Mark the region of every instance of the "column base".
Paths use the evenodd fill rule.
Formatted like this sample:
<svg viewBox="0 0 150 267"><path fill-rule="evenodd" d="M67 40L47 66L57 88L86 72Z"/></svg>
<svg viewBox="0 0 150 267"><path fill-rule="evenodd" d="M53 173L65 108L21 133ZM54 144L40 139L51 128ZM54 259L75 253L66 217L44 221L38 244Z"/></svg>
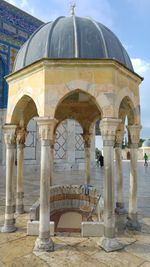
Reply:
<svg viewBox="0 0 150 267"><path fill-rule="evenodd" d="M137 214L131 214L133 215L129 215L127 218L128 220L126 224L126 228L129 230L134 231L141 231L141 226L139 222L138 221Z"/></svg>
<svg viewBox="0 0 150 267"><path fill-rule="evenodd" d="M115 238L112 238L102 237L99 243L98 244L99 246L103 248L106 252L110 252L119 250L123 249L124 246Z"/></svg>
<svg viewBox="0 0 150 267"><path fill-rule="evenodd" d="M3 224L5 225L1 228L1 232L6 233L8 233L15 232L17 228L13 225Z"/></svg>
<svg viewBox="0 0 150 267"><path fill-rule="evenodd" d="M52 240L53 239L43 239L37 238L35 242L34 252L35 251L43 252L46 251L50 251L50 252L54 251L54 244Z"/></svg>
<svg viewBox="0 0 150 267"><path fill-rule="evenodd" d="M118 215L121 214L127 214L127 210L124 208L124 203L122 202L116 202L116 206L115 211Z"/></svg>
<svg viewBox="0 0 150 267"><path fill-rule="evenodd" d="M18 205L16 207L16 213L19 214L23 214L24 212L24 205L22 204Z"/></svg>

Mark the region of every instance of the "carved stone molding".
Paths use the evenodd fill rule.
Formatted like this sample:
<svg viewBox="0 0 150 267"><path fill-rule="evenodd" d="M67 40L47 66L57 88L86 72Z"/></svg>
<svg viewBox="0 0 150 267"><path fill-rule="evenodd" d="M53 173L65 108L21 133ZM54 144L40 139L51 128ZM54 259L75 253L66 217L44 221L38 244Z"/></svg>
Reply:
<svg viewBox="0 0 150 267"><path fill-rule="evenodd" d="M57 122L57 120L56 119L52 119L48 117L38 117L40 118L35 118L35 122L36 121L39 128L39 136L41 140L53 140L54 138L54 132L55 126Z"/></svg>
<svg viewBox="0 0 150 267"><path fill-rule="evenodd" d="M6 145L15 145L16 143L16 130L17 126L15 125L8 124L7 126L7 124L3 126L4 136L4 140Z"/></svg>
<svg viewBox="0 0 150 267"><path fill-rule="evenodd" d="M105 118L101 121L100 126L100 130L102 135L103 141L115 141L116 131L118 124L122 122L121 121L120 119L107 118Z"/></svg>
<svg viewBox="0 0 150 267"><path fill-rule="evenodd" d="M16 141L17 145L21 145L19 144L24 145L25 144L26 138L28 133L25 128L26 127L18 127L16 131Z"/></svg>
<svg viewBox="0 0 150 267"><path fill-rule="evenodd" d="M140 125L131 125L127 126L127 128L129 136L129 142L131 145L134 144L138 144L140 139L140 133L142 126Z"/></svg>
<svg viewBox="0 0 150 267"><path fill-rule="evenodd" d="M115 145L118 146L118 145L122 145L124 134L124 124L120 124L116 131L115 141Z"/></svg>
<svg viewBox="0 0 150 267"><path fill-rule="evenodd" d="M92 134L90 133L84 133L83 135L82 133L82 138L83 136L85 146L88 146L88 148L91 144Z"/></svg>

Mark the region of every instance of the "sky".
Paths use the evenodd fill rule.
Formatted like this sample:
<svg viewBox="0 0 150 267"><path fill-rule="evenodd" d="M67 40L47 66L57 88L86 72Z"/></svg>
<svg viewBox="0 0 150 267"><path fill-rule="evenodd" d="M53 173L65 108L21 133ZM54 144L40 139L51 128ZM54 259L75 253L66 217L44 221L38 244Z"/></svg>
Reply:
<svg viewBox="0 0 150 267"><path fill-rule="evenodd" d="M75 12L77 16L86 16L91 17L96 20L102 23L113 31L117 36L120 40L127 51L132 61L135 72L144 77L144 81L142 83L140 87L141 118L141 123L142 127L141 138L145 139L150 138L150 14L150 0L75 0L76 5ZM37 0L8 0L10 3L38 18L45 22L51 21L55 19L59 16L68 16L70 13L70 0L43 0L45 1Z"/></svg>

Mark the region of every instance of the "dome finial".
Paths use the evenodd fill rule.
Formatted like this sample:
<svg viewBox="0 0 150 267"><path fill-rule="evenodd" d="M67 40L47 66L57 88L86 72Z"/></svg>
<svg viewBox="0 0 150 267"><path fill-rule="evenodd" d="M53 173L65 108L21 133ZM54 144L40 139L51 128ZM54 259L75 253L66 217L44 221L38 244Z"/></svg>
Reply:
<svg viewBox="0 0 150 267"><path fill-rule="evenodd" d="M70 15L73 16L75 15L75 9L76 5L74 1L70 2Z"/></svg>

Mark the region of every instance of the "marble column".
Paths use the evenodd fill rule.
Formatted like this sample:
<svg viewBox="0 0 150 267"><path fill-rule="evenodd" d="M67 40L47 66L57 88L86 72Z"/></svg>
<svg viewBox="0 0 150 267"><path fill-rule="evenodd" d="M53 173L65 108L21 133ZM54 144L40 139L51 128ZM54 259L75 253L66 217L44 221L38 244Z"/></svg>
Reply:
<svg viewBox="0 0 150 267"><path fill-rule="evenodd" d="M50 144L50 140L53 140L54 128L56 123L56 119L51 119L48 117L42 117L40 118L36 118L37 123L39 127L39 133L41 141L41 168L40 189L40 215L39 232L39 236L36 241L35 244L35 250L38 251L53 251L54 249L54 245L52 240L50 237L50 185L51 163L51 155Z"/></svg>
<svg viewBox="0 0 150 267"><path fill-rule="evenodd" d="M4 225L1 229L2 232L13 232L16 230L14 217L13 196L13 174L15 154L16 144L16 125L13 125L7 124L3 127L4 131L4 138L6 146L6 191L5 210L5 218Z"/></svg>
<svg viewBox="0 0 150 267"><path fill-rule="evenodd" d="M130 154L130 179L129 198L129 206L128 217L128 221L126 225L128 229L133 230L140 230L141 228L141 227L138 221L137 210L137 167L138 151L138 147L139 143L141 126L139 125L131 125L127 127L128 131L129 140Z"/></svg>
<svg viewBox="0 0 150 267"><path fill-rule="evenodd" d="M83 183L87 184L90 184L91 174L91 141L92 135L90 133L86 133L82 135L84 140L85 157L85 182Z"/></svg>
<svg viewBox="0 0 150 267"><path fill-rule="evenodd" d="M51 157L50 161L51 165L50 170L50 186L54 185L53 184L53 179L54 165L54 150L55 138L55 134L53 140L50 140L50 157Z"/></svg>
<svg viewBox="0 0 150 267"><path fill-rule="evenodd" d="M123 178L122 161L122 145L124 133L124 125L122 124L120 124L116 132L115 147L115 158L116 172L117 192L116 213L117 212L118 214L122 214L126 213L124 206L123 191Z"/></svg>
<svg viewBox="0 0 150 267"><path fill-rule="evenodd" d="M27 132L24 127L18 127L16 135L17 135L16 139L17 147L17 178L16 195L16 213L20 214L24 213L24 206L23 202L24 194L24 184L23 173L23 169L24 153L25 141L27 134Z"/></svg>
<svg viewBox="0 0 150 267"><path fill-rule="evenodd" d="M122 121L118 119L109 118L105 118L101 121L100 128L103 140L104 162L104 171L105 175L104 182L104 237L102 238L101 239L99 244L104 250L108 252L118 250L123 248L122 244L118 242L118 241L115 237L115 215L114 194L114 151L113 151L115 140L116 131L118 124Z"/></svg>

